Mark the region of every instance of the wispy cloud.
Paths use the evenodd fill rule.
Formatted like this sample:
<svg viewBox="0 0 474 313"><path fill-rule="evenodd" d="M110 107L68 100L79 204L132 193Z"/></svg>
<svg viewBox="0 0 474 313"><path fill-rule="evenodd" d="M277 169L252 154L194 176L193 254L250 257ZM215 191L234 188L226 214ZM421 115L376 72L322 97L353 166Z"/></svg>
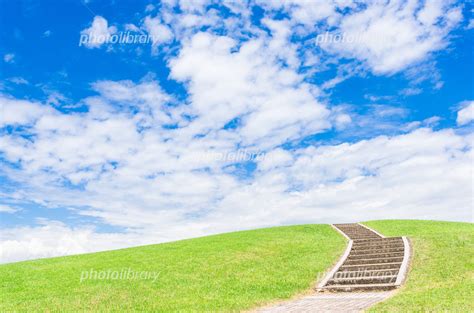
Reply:
<svg viewBox="0 0 474 313"><path fill-rule="evenodd" d="M18 211L18 209L16 209L16 208L9 205L4 204L0 204L0 213L14 213Z"/></svg>
<svg viewBox="0 0 474 313"><path fill-rule="evenodd" d="M457 121L458 125L465 125L473 121L474 119L474 101L465 101L461 103L461 108L457 113Z"/></svg>
<svg viewBox="0 0 474 313"><path fill-rule="evenodd" d="M11 53L6 53L8 54L5 54L3 58L4 62L9 63L14 63L15 59L15 54Z"/></svg>

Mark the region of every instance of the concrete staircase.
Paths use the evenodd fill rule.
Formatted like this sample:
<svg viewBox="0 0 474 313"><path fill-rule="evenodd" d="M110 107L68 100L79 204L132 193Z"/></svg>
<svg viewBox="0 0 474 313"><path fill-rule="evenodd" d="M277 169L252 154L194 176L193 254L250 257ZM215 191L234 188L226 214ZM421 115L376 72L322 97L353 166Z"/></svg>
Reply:
<svg viewBox="0 0 474 313"><path fill-rule="evenodd" d="M404 280L408 266L409 256L410 252L409 243L406 237L393 237L387 238L377 232L357 223L350 224L337 224L333 225L336 229L349 239L349 243L345 253L338 263L320 284L317 291L348 291L389 290L398 287Z"/></svg>

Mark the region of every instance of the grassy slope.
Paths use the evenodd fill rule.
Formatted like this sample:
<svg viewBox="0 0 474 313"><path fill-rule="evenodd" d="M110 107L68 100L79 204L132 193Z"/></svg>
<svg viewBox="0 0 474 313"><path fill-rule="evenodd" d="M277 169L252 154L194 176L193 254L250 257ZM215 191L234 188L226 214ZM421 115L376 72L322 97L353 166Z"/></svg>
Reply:
<svg viewBox="0 0 474 313"><path fill-rule="evenodd" d="M329 268L342 253L345 247L344 239L327 225L301 225L303 226L280 227L225 234L170 243L105 252L0 265L0 311L43 311L112 310L183 311L226 311L247 309L277 299L285 299L310 288L318 273ZM135 271L159 272L160 276L154 284L151 280L88 280L80 283L81 271L97 270L122 270L127 267Z"/></svg>
<svg viewBox="0 0 474 313"><path fill-rule="evenodd" d="M400 236L405 235L410 238L414 251L411 267L406 283L395 296L371 309L370 312L435 312L474 312L474 224L466 223L423 221L375 221L363 223L387 236Z"/></svg>

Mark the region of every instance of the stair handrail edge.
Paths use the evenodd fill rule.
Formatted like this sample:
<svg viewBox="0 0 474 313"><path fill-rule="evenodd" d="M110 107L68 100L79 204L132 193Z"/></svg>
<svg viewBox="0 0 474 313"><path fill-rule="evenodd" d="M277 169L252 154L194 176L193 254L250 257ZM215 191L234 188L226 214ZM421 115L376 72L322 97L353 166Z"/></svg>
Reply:
<svg viewBox="0 0 474 313"><path fill-rule="evenodd" d="M318 284L317 289L319 291L321 290L340 268L349 256L351 249L352 251L353 240L352 240L345 234L343 232L333 225L330 225L342 234L345 238L349 239L348 244L344 253L336 264L332 269L331 271L327 273L322 281Z"/></svg>
<svg viewBox="0 0 474 313"><path fill-rule="evenodd" d="M396 286L400 286L405 280L407 276L409 262L410 260L411 249L409 240L406 236L402 236L402 238L404 246L404 256L397 277L395 284Z"/></svg>

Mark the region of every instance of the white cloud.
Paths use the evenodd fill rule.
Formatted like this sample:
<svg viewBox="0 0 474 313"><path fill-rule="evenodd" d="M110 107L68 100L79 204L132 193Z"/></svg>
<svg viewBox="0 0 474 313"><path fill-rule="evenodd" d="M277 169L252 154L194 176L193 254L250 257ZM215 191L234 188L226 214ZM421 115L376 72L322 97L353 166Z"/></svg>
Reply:
<svg viewBox="0 0 474 313"><path fill-rule="evenodd" d="M8 79L9 81L15 84L22 85L26 85L30 83L25 79L22 77L13 77Z"/></svg>
<svg viewBox="0 0 474 313"><path fill-rule="evenodd" d="M96 233L94 227L76 227L72 228L67 226L62 222L43 219L39 221L40 226L26 227L18 227L3 229L0 235L0 263L13 262L28 259L67 255L107 250L132 245L150 243L140 238L139 234Z"/></svg>
<svg viewBox="0 0 474 313"><path fill-rule="evenodd" d="M8 125L23 124L27 124L31 123L39 118L43 115L47 113L52 111L50 107L44 106L38 103L27 101L8 98L4 96L0 95L0 127Z"/></svg>
<svg viewBox="0 0 474 313"><path fill-rule="evenodd" d="M116 26L108 26L108 21L104 17L100 16L95 16L91 26L81 31L81 36L80 45L84 44L88 48L92 49L93 48L98 48L107 42L108 38L117 31ZM88 40L83 40L83 38L86 39Z"/></svg>
<svg viewBox="0 0 474 313"><path fill-rule="evenodd" d="M248 198L240 198L240 203L249 203L246 218L258 225L258 218L272 224L309 221L360 220L379 218L411 218L461 220L472 220L472 186L471 175L465 175L472 171L472 136L461 137L450 130L435 132L428 129L420 129L409 134L388 138L383 136L351 144L343 144L335 146L311 147L295 151L293 161L271 171L267 171L264 163L253 184L255 194L250 193ZM233 208L228 208L228 214L232 215L232 209L242 215L237 203ZM270 190L280 185L278 192ZM285 191L295 189L294 194Z"/></svg>
<svg viewBox="0 0 474 313"><path fill-rule="evenodd" d="M165 124L179 123L181 121L180 117L175 115L167 105L173 100L170 96L166 94L156 82L152 81L145 81L139 84L135 84L130 81L121 81L117 82L109 81L100 81L93 84L93 89L100 93L102 99L108 102L114 103L123 112L134 113L135 117L134 123L139 127L159 127ZM100 109L100 106L92 104L93 108L91 112L96 112L96 109ZM112 109L109 105L108 109Z"/></svg>
<svg viewBox="0 0 474 313"><path fill-rule="evenodd" d="M15 54L11 53L6 53L8 54L5 54L3 58L4 62L9 63L13 63L15 58Z"/></svg>
<svg viewBox="0 0 474 313"><path fill-rule="evenodd" d="M289 14L291 22L294 24L300 24L304 25L306 31L313 31L316 23L326 20L328 24L332 25L338 21L341 16L337 11L337 9L349 8L356 5L350 1L310 1L288 0L286 1L257 1L257 3L266 9L275 11L284 10Z"/></svg>
<svg viewBox="0 0 474 313"><path fill-rule="evenodd" d="M352 119L350 115L348 114L338 114L335 118L335 125L336 129L342 129L352 122Z"/></svg>
<svg viewBox="0 0 474 313"><path fill-rule="evenodd" d="M42 226L5 229L3 248L3 261L94 251L170 240L239 229L297 223L347 221L381 218L413 218L459 220L471 220L472 183L470 176L472 157L472 135L461 135L449 130L433 131L429 129L418 129L408 134L391 137L382 136L350 144L302 148L291 151L278 148L272 149L259 161L254 178L241 182L222 168L226 164L220 160L194 158L213 147L220 151L234 148L225 136L188 140L176 130L161 131L156 127L138 134L133 125L134 116L108 112L100 115L101 121L95 121L95 112L84 115L43 116L35 125L38 141L26 144L18 138L7 137L8 142L0 147L10 161L22 160L22 170L11 172L13 178L29 185L23 199L38 199L63 207L77 207L80 214L99 218L105 223L137 230L119 234L102 234L89 227L71 228L61 224L47 223ZM65 177L75 184L80 182L84 184L83 190L69 190L55 183L59 177ZM130 99L131 95L120 91L118 99ZM117 168L106 164L112 159L118 163ZM138 85L129 85L134 90Z"/></svg>
<svg viewBox="0 0 474 313"><path fill-rule="evenodd" d="M448 32L461 21L461 8L453 7L449 1L428 1L420 8L418 2L414 1L403 2L399 1L386 2L376 2L368 5L367 8L345 16L341 21L336 31L332 32L332 35L344 35L346 39L337 41L333 39L319 42L321 47L329 52L338 54L344 57L354 58L366 63L375 74L392 74L400 71L416 63L424 60L433 52L444 48L448 43Z"/></svg>
<svg viewBox="0 0 474 313"><path fill-rule="evenodd" d="M402 89L399 93L402 95L407 96L411 96L420 94L422 92L422 88L410 87L408 88Z"/></svg>
<svg viewBox="0 0 474 313"><path fill-rule="evenodd" d="M410 110L403 107L384 104L372 104L354 106L346 104L331 107L331 122L342 138L353 138L368 138L376 136L380 134L394 135L409 131L419 127L423 124L420 121L406 122L407 117L410 115ZM371 101L382 100L390 97L375 97L367 96Z"/></svg>
<svg viewBox="0 0 474 313"><path fill-rule="evenodd" d="M327 120L328 110L316 100L317 89L303 82L303 78L290 68L284 69L278 63L280 54L272 55L266 45L274 44L273 38L267 42L260 40L253 40L242 44L238 51L231 51L237 43L229 37L215 36L204 33L199 33L186 43L178 56L170 62L171 77L188 83L192 103L191 112L199 117L190 126L186 131L191 131L193 135L219 129L235 118L240 118L242 124L238 131L244 144L266 147L278 144L287 140L317 132L330 126ZM219 133L226 134L225 130Z"/></svg>
<svg viewBox="0 0 474 313"><path fill-rule="evenodd" d="M474 101L466 101L461 104L462 108L457 113L457 124L462 126L467 124L473 121L474 119Z"/></svg>
<svg viewBox="0 0 474 313"><path fill-rule="evenodd" d="M155 8L156 7L152 4L148 4L145 8L145 12L150 12L154 10Z"/></svg>
<svg viewBox="0 0 474 313"><path fill-rule="evenodd" d="M470 19L468 25L467 24L467 29L469 29L469 30L474 28L474 19Z"/></svg>
<svg viewBox="0 0 474 313"><path fill-rule="evenodd" d="M144 21L143 26L147 32L148 32L152 39L153 45L155 47L163 43L170 42L173 38L173 34L168 26L162 24L159 18L152 18L147 16Z"/></svg>
<svg viewBox="0 0 474 313"><path fill-rule="evenodd" d="M379 1L363 10L346 1L328 2L292 1L264 3L269 12L261 21L262 29L250 24L251 12L239 3L225 3L236 16L224 20L204 2L169 1L160 6L160 16L144 18L141 26L154 38L154 52L163 44L177 41L180 45L166 57L171 79L183 84L188 97L180 101L164 91L158 82L148 77L138 82L101 80L90 85L97 94L79 101L87 110L64 113L46 104L1 96L0 126L21 126L19 132L4 132L0 138L0 154L7 161L0 171L19 191L10 196L17 201L27 201L53 209L68 207L72 216L88 216L106 224L124 228L124 233L101 233L91 226L69 226L57 221L41 220L37 226L10 227L2 230L0 256L4 262L25 259L103 250L147 243L153 243L240 229L298 223L352 221L379 218L419 218L457 220L472 220L472 181L467 173L472 172L472 135L447 129L436 131L424 127L438 123L437 117L406 124L407 109L373 103L364 115L349 105L330 107L321 101L323 90L308 81L301 67L304 62L319 71L322 55L301 55L301 45L290 40L293 35L306 36L322 24L350 32L365 30L373 36L386 35L389 42L359 42L346 46L324 45L327 52L358 59L376 73L392 74L427 58L429 54L447 43L448 32L458 20L456 8L443 15L436 3L415 9L416 5L391 3L384 9ZM332 128L356 138L362 133L368 140L324 146L319 143L291 146L294 142ZM102 17L96 16L90 27L80 34L109 36L117 31ZM253 169L226 157L240 149L263 154ZM325 85L330 87L359 71L351 66ZM281 9L288 12L288 18L273 19L271 14ZM466 123L467 106L458 112L458 124ZM343 18L338 8L347 8L347 18ZM126 24L124 29L137 31L136 25ZM379 103L390 98L370 98ZM374 132L393 135L374 137ZM180 5L179 14L173 14L176 5ZM406 89L407 94L419 91ZM94 43L89 48L102 46Z"/></svg>
<svg viewBox="0 0 474 313"><path fill-rule="evenodd" d="M261 162L259 162L259 167L264 170L269 170L278 167L287 166L291 164L293 160L293 156L291 152L283 150L283 149L278 148L266 154L265 155L265 156Z"/></svg>
<svg viewBox="0 0 474 313"><path fill-rule="evenodd" d="M0 213L14 213L18 211L19 210L9 205L4 204L0 204Z"/></svg>

